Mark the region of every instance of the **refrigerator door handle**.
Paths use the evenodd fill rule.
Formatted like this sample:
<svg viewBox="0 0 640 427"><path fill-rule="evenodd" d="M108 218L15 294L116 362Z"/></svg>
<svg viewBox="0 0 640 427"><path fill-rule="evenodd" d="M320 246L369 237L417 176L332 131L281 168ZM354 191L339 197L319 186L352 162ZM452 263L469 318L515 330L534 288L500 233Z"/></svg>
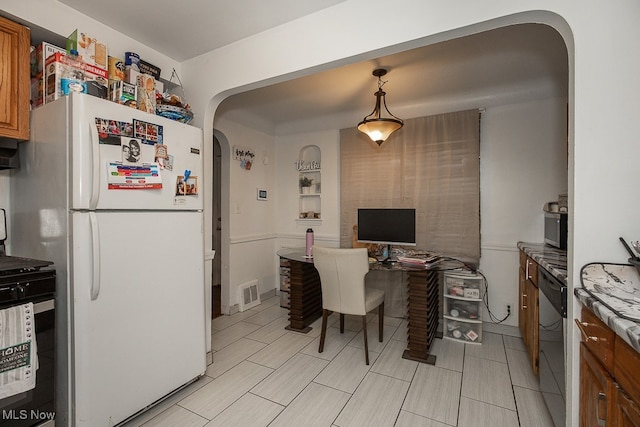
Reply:
<svg viewBox="0 0 640 427"><path fill-rule="evenodd" d="M94 301L98 298L100 291L100 246L99 244L100 240L97 216L95 212L89 212L89 217L91 233L92 261L92 271L91 294L91 300Z"/></svg>
<svg viewBox="0 0 640 427"><path fill-rule="evenodd" d="M96 209L98 203L99 189L100 158L99 137L97 127L95 125L91 126L91 154L92 158L91 181L91 191L89 203L89 209L94 210Z"/></svg>

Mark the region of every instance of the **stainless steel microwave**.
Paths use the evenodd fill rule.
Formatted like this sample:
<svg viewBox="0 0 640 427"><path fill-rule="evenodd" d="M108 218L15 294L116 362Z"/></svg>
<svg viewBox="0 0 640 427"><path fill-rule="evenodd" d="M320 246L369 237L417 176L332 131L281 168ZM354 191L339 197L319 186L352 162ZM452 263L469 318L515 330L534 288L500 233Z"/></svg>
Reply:
<svg viewBox="0 0 640 427"><path fill-rule="evenodd" d="M545 212L544 215L544 243L565 251L567 247L567 213Z"/></svg>

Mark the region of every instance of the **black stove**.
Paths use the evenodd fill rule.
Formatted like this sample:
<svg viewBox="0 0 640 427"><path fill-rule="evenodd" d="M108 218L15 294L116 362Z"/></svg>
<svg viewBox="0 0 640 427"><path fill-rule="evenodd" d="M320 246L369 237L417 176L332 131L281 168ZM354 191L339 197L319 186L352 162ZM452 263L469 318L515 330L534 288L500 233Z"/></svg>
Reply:
<svg viewBox="0 0 640 427"><path fill-rule="evenodd" d="M38 260L26 258L9 256L0 256L0 309L12 305L23 302L38 302L45 299L50 299L55 293L55 270L49 268L53 263L49 261Z"/></svg>

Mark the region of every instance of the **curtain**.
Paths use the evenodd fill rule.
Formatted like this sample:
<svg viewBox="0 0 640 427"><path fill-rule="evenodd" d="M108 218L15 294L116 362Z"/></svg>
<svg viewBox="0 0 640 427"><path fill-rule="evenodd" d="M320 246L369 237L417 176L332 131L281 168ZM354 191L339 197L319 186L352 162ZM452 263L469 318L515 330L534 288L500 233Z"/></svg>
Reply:
<svg viewBox="0 0 640 427"><path fill-rule="evenodd" d="M357 222L357 208L403 207L416 208L416 248L437 252L450 256L467 258L478 263L480 256L480 192L479 125L480 114L477 109L405 120L404 126L379 147L355 128L341 129L340 134L340 231L342 248L352 246L353 227Z"/></svg>

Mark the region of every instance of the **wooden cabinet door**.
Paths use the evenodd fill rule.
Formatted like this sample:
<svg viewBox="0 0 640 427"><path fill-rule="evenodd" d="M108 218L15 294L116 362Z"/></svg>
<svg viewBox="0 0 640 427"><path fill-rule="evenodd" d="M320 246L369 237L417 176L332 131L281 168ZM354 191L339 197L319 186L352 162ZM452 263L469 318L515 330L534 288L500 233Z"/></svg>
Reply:
<svg viewBox="0 0 640 427"><path fill-rule="evenodd" d="M531 280L527 280L526 284L527 294L527 299L528 311L527 316L528 348L533 372L537 375L539 374L539 298L539 289L533 284Z"/></svg>
<svg viewBox="0 0 640 427"><path fill-rule="evenodd" d="M0 17L0 137L8 138L14 140L29 140L30 72L30 52L30 30L25 27L7 19Z"/></svg>
<svg viewBox="0 0 640 427"><path fill-rule="evenodd" d="M518 325L524 342L526 347L528 347L528 336L527 319L528 315L527 304L527 300L526 279L524 270L521 267L519 270L519 286Z"/></svg>
<svg viewBox="0 0 640 427"><path fill-rule="evenodd" d="M617 388L616 392L615 413L615 418L616 420L615 425L619 427L640 427L640 409L637 403L632 400L621 388Z"/></svg>
<svg viewBox="0 0 640 427"><path fill-rule="evenodd" d="M615 426L614 422L616 413L616 388L613 379L605 369L591 353L583 343L580 344L580 427L604 427Z"/></svg>

